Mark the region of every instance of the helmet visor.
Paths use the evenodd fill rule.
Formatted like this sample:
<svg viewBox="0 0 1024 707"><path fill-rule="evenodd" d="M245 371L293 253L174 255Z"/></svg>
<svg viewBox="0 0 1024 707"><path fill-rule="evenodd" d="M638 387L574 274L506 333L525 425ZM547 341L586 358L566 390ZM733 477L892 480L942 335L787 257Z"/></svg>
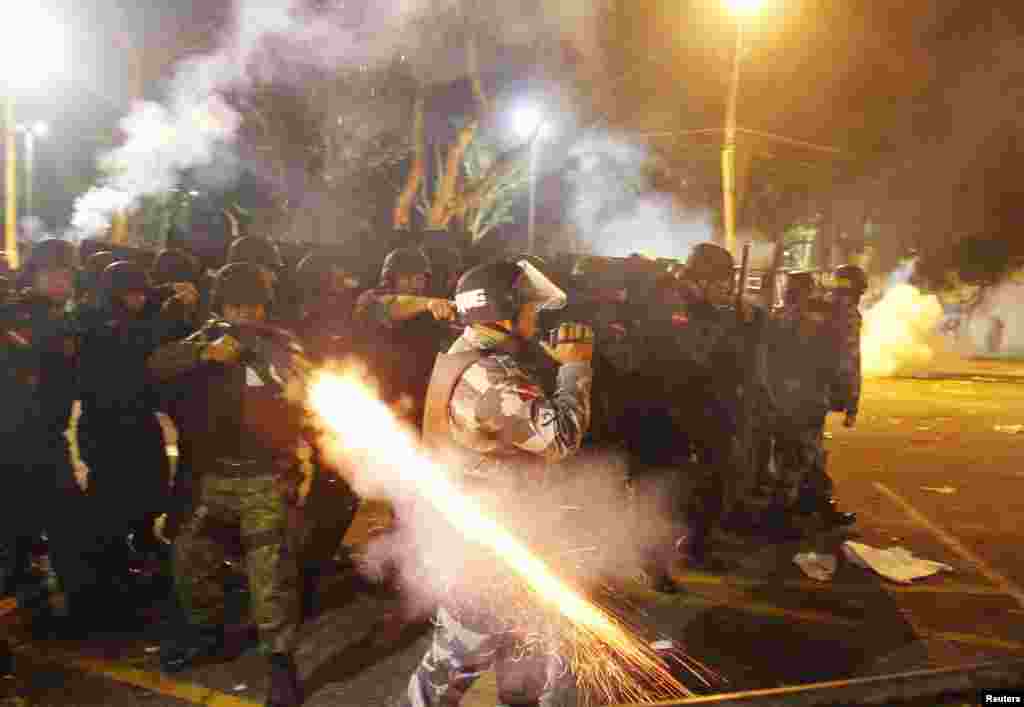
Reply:
<svg viewBox="0 0 1024 707"><path fill-rule="evenodd" d="M566 307L568 294L525 258L516 263L523 273L518 285L521 292L522 302L536 305L538 310L557 310Z"/></svg>

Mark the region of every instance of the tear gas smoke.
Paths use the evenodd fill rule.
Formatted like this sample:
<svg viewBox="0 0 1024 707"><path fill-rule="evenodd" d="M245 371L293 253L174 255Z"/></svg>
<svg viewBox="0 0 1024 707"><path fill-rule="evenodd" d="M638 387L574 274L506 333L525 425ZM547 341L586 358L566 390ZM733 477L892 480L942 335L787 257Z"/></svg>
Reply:
<svg viewBox="0 0 1024 707"><path fill-rule="evenodd" d="M621 621L586 599L575 587L576 581L561 579L568 566L586 559L588 553L616 551L601 545L613 537L606 518L594 505L603 492L600 484L570 487L531 498L480 495L466 496L450 478L450 464L421 452L410 431L402 429L388 408L373 397L368 386L351 373L322 372L310 389L310 403L325 426L325 447L331 460L348 471L357 492L385 495L395 502L401 522L398 530L369 551L392 563L407 581L400 583L414 607L425 608L456 596L474 595L473 601L492 602L500 595L503 613L510 611L519 630L532 625L538 612L555 612L568 622L569 657L586 692L599 694L609 701L646 701L685 696L690 692L675 680L645 641L632 636ZM583 543L582 528L588 526L592 532ZM605 483L603 490L611 496L614 484ZM521 587L522 591L505 592L510 586ZM614 512L621 515L621 499ZM617 535L626 535L618 525ZM520 538L529 538L529 547Z"/></svg>
<svg viewBox="0 0 1024 707"><path fill-rule="evenodd" d="M922 293L919 289L909 284L897 284L887 289L881 300L865 312L861 340L862 373L864 377L882 377L918 372L926 368L935 356L938 343L936 328L943 316L943 308L937 296Z"/></svg>
<svg viewBox="0 0 1024 707"><path fill-rule="evenodd" d="M686 211L678 206L671 195L654 192L644 168L650 157L644 148L610 136L597 137L592 135L580 141L569 153L578 159L579 170L575 178L571 216L583 240L596 255L625 257L634 252L649 253L656 256L685 259L694 245L712 238L712 221L709 213Z"/></svg>
<svg viewBox="0 0 1024 707"><path fill-rule="evenodd" d="M108 179L93 191L109 189L124 193L123 199L88 193L76 202L74 222L82 237L97 235L110 226L114 211L136 204L141 196L157 194L175 185L182 171L223 161L233 169L239 168L228 150L243 120L223 97L229 92L242 92L255 81L295 80L305 76L304 70L368 69L405 52L419 55L415 64L423 80L449 81L466 73L464 54L451 48L448 33L430 25L442 11L456 19L462 5L452 0L439 4L431 0L379 0L353 3L327 2L314 7L305 0L236 0L230 24L216 52L180 62L169 85L167 103L139 102L121 123L125 143L98 160ZM595 14L583 0L564 3L540 3L528 11L518 5L496 5L483 20L503 29L502 41L534 45L539 33L552 38L568 32L570 23ZM230 170L212 170L221 186L230 180Z"/></svg>
<svg viewBox="0 0 1024 707"><path fill-rule="evenodd" d="M956 342L956 350L965 355L981 357L1018 357L1024 354L1024 284L1011 279L993 287L984 293L981 300L962 317Z"/></svg>

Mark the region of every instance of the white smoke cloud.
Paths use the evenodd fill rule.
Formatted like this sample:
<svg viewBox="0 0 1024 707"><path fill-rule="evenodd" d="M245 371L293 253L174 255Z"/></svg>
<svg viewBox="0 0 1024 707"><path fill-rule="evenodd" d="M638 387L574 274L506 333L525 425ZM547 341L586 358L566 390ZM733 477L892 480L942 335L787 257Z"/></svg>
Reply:
<svg viewBox="0 0 1024 707"><path fill-rule="evenodd" d="M376 0L360 3L327 2L314 10L305 0L236 0L230 25L215 53L181 61L170 84L166 103L142 102L122 121L125 143L99 160L111 176L98 190L113 190L126 195L120 206L131 206L142 196L161 192L175 185L182 171L223 162L232 166L230 147L242 120L222 96L229 91L242 91L254 81L295 80L306 70L368 69L406 51L421 80L449 81L465 74L466 64L462 46L455 47L442 24L455 17L460 6L455 0ZM489 27L502 42L534 46L540 36L553 39L570 35L597 11L581 0L571 2L507 3L473 9L477 28ZM95 235L109 227L112 217L110 191L103 194L87 194L76 203L74 222L85 235ZM213 169L222 183L230 178L230 169ZM500 54L482 57L481 62L500 61Z"/></svg>
<svg viewBox="0 0 1024 707"><path fill-rule="evenodd" d="M711 240L713 228L711 214L701 211L694 212L679 208L671 194L653 192L644 168L651 158L645 148L630 141L609 136L590 135L578 142L569 153L578 160L579 170L574 181L574 192L570 214L583 240L599 256L625 256L638 252L660 257L685 258L696 243Z"/></svg>
<svg viewBox="0 0 1024 707"><path fill-rule="evenodd" d="M910 374L926 370L938 352L939 341L936 335L936 329L943 316L943 308L938 296L923 293L916 287L903 283L889 287L880 301L865 312L861 339L862 373L864 377L881 377Z"/></svg>

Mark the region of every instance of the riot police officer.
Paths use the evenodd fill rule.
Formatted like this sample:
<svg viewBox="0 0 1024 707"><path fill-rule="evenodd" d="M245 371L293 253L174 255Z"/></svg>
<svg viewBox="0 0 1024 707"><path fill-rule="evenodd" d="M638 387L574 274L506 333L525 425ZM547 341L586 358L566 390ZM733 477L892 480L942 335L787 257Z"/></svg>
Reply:
<svg viewBox="0 0 1024 707"><path fill-rule="evenodd" d="M108 578L128 572L128 538L137 551L154 551L159 548L150 535L153 521L165 508L170 471L162 429L156 414L159 404L155 383L146 368L146 358L164 341L185 336L192 331L189 314L198 305L198 294L192 286L180 285L180 292L171 296L179 303L174 308L158 298L143 268L133 262L121 261L109 265L101 275L98 306L94 311L83 311L79 365L82 411L77 425L80 454L90 469L90 487L107 552Z"/></svg>
<svg viewBox="0 0 1024 707"><path fill-rule="evenodd" d="M290 707L302 703L293 657L298 619L298 573L295 550L287 545L290 506L303 502L308 489L310 450L303 437L304 414L294 398L302 383L293 373L306 367L299 344L288 332L263 325L273 296L264 268L244 261L224 266L216 277L212 306L220 314L186 339L161 346L149 359L149 368L161 381L187 377L191 404L183 422L193 442L194 497L192 507L172 509L186 519L174 543L175 579L188 622L180 637L162 647L161 660L165 670L176 671L188 667L196 658L217 651L223 644L224 589L219 577L226 550L216 530L230 529L241 538L250 587L253 614L269 654L271 682L268 707Z"/></svg>
<svg viewBox="0 0 1024 707"><path fill-rule="evenodd" d="M4 425L5 448L11 465L5 502L12 504L6 519L13 527L9 531L15 538L16 573L26 577L30 548L43 530L48 534L51 562L66 596L66 609L74 620L90 618L88 595L97 575L89 560L92 545L89 526L82 522L83 495L75 476L66 433L77 394L76 365L78 338L77 325L67 310L74 286L75 250L71 243L58 239L46 239L36 244L20 276L29 288L3 307L0 318L5 334L4 353L10 364L8 380L11 384L5 403ZM38 628L52 627L46 598L36 593Z"/></svg>
<svg viewBox="0 0 1024 707"><path fill-rule="evenodd" d="M470 493L475 489L492 497L515 493L537 476L530 472L540 463L555 464L578 452L590 420L592 333L586 325L562 324L548 351L560 364L554 394L545 392L520 362L526 341L535 335L539 308L564 305L565 295L529 263L500 262L478 266L464 273L456 289L456 302L462 319L468 326L446 355L439 356L432 375L423 437L428 444L453 451L464 473L460 477ZM414 707L456 705L486 667L497 667L499 696L505 704L552 704L571 689L571 671L564 670L563 659L547 652L518 661L511 658L523 627L508 628L517 619L502 596L484 596L456 583L437 613L433 644L412 677L402 704Z"/></svg>
<svg viewBox="0 0 1024 707"><path fill-rule="evenodd" d="M861 387L861 335L862 319L859 307L861 298L868 288L867 276L859 266L849 264L838 267L835 271L835 281L833 293L839 348L839 376L833 400L833 411L845 413L844 425L851 428L855 425L859 407Z"/></svg>
<svg viewBox="0 0 1024 707"><path fill-rule="evenodd" d="M450 300L428 296L432 273L430 262L420 250L405 247L389 253L382 266L379 287L365 292L357 299L354 318L362 328L361 333L373 347L370 365L380 387L381 399L393 406L411 426L418 429L421 423L423 406L432 363L442 340L443 331L435 322L452 320L456 311Z"/></svg>

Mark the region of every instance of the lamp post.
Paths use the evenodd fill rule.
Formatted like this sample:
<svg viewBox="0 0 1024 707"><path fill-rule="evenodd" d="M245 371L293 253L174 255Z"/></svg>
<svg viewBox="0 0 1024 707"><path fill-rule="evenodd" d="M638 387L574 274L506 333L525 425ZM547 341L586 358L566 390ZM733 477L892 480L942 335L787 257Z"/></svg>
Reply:
<svg viewBox="0 0 1024 707"><path fill-rule="evenodd" d="M736 174L735 165L737 122L737 106L745 24L748 17L760 9L764 0L725 0L728 8L736 19L736 41L733 59L726 114L724 140L722 154L723 206L724 247L735 256L736 252Z"/></svg>
<svg viewBox="0 0 1024 707"><path fill-rule="evenodd" d="M539 160L539 147L549 128L549 124L545 117L538 107L531 105L527 105L518 109L514 115L514 128L521 138L530 140L530 153L528 173L529 193L527 245L528 254L534 254L536 243L536 203L537 167Z"/></svg>
<svg viewBox="0 0 1024 707"><path fill-rule="evenodd" d="M15 95L20 91L36 85L56 69L62 61L63 40L61 28L45 13L27 3L23 3L5 14L5 20L18 30L7 32L0 46L0 83L5 93L5 234L4 243L9 265L13 270L20 266L17 236L17 126L15 119Z"/></svg>
<svg viewBox="0 0 1024 707"><path fill-rule="evenodd" d="M33 124L19 127L25 136L25 209L27 218L32 219L34 215L34 178L35 144L36 138L44 138L49 132L48 125L41 121Z"/></svg>

